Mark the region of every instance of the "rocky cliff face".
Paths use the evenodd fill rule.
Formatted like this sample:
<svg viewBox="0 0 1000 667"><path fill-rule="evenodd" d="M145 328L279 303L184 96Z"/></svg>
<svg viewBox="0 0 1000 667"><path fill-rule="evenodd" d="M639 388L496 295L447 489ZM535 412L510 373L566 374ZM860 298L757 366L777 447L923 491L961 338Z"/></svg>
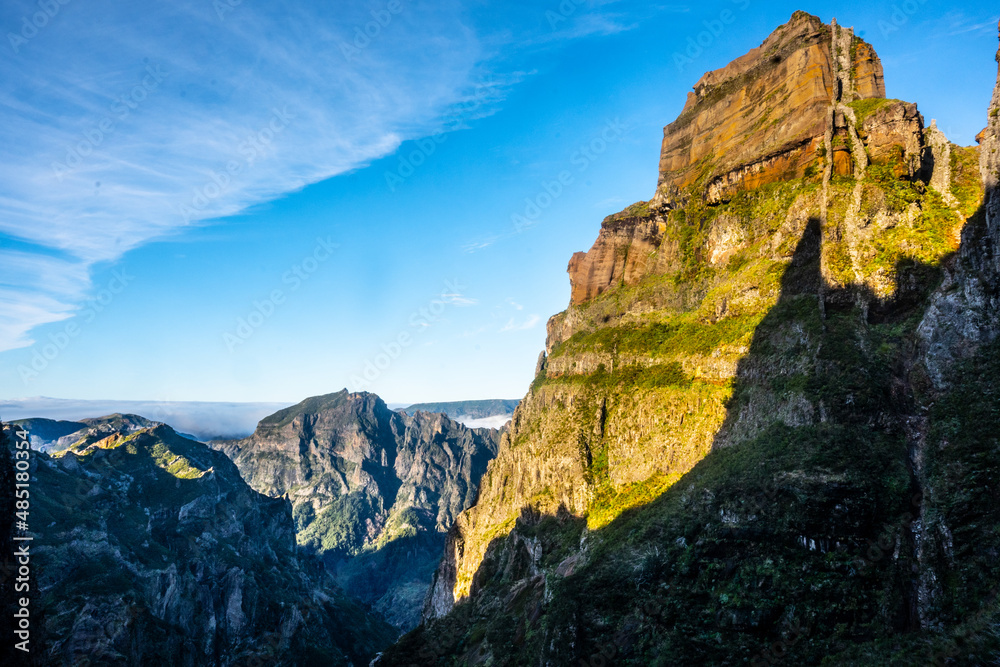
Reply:
<svg viewBox="0 0 1000 667"><path fill-rule="evenodd" d="M577 253L570 262L571 304L579 305L617 284L634 285L647 275L668 272L676 258L672 247L662 248L664 227L645 221L648 208L673 208L687 204L693 197L715 204L729 199L739 191L815 174L819 155L835 149L833 164L836 173L847 176L852 168L847 145L828 145L826 134L831 125L831 114L842 112L841 105L885 96L882 66L872 47L853 35L853 29L823 24L818 18L798 11L791 20L768 37L761 46L723 68L705 74L694 87L679 118L664 129L657 193L650 202L605 221L598 239L589 253ZM847 134L847 123L842 119L834 131L843 141ZM644 222L633 221L633 212Z"/></svg>
<svg viewBox="0 0 1000 667"><path fill-rule="evenodd" d="M253 492L228 458L161 425L130 432L126 429L99 439L84 440L55 457L35 452L31 482L32 576L33 655L38 664L174 664L178 665L315 664L361 664L394 638L395 630L344 596L318 562L299 555L296 548L290 507L287 502Z"/></svg>
<svg viewBox="0 0 1000 667"><path fill-rule="evenodd" d="M997 619L982 609L983 591L988 604L995 605L997 586L994 561L1000 554L1000 543L995 537L1000 515L991 499L996 491L978 488L971 480L994 477L1000 467L996 436L1000 415L1000 396L995 381L1000 372L1000 170L1000 66L988 114L988 125L977 137L979 149L978 167L985 193L981 205L961 231L962 246L956 256L945 265L940 286L932 296L916 331L916 363L911 379L916 389L919 409L911 419L909 434L912 468L922 492L914 532L917 545L917 611L922 628L937 628L968 621L988 639L997 640L978 628ZM995 656L1000 652L993 648L981 654Z"/></svg>
<svg viewBox="0 0 1000 667"><path fill-rule="evenodd" d="M288 497L294 509L299 543L321 554L347 592L373 605L397 626L409 629L419 621L420 610L447 533L458 515L475 501L480 478L496 452L499 433L490 429L469 429L441 414L419 412L409 415L393 412L374 394L344 392L312 398L262 420L251 438L215 445L233 459L249 484L260 492L276 497Z"/></svg>
<svg viewBox="0 0 1000 667"><path fill-rule="evenodd" d="M605 220L595 247L569 264L574 298L568 310L550 320L546 354L482 482L480 498L455 523L425 611L425 623L385 654L379 664L434 664L452 659L474 664L667 664L735 664L734 655L755 664L929 664L957 657L978 665L1000 656L994 588L1000 581L990 561L1000 553L991 484L967 486L969 479L993 479L1000 468L995 429L1000 409L995 324L995 115L978 148L955 147L909 103L885 99L877 56L847 30L798 13L757 50L701 81L681 118L667 129L658 195ZM781 130L742 118L739 96L780 87L803 92L803 103L793 109L778 95L759 98L755 113L796 117L776 124L804 142L781 153ZM720 146L696 177L693 164L666 147L688 126L709 128L699 143ZM741 128L743 140L727 145L734 128ZM759 157L779 155L773 171Z"/></svg>
<svg viewBox="0 0 1000 667"><path fill-rule="evenodd" d="M833 101L885 97L882 66L872 47L853 35L853 30L823 24L818 18L799 11L792 19L769 36L761 46L723 68L705 74L694 87L679 118L664 129L657 194L666 202L676 201L676 196L699 181L714 201L734 190L802 176L823 144L829 109Z"/></svg>

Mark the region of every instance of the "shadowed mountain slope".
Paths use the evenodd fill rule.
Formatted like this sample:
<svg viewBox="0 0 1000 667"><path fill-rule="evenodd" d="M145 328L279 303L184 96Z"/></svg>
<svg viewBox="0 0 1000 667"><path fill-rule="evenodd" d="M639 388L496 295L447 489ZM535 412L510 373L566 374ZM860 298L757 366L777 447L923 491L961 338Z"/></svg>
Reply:
<svg viewBox="0 0 1000 667"><path fill-rule="evenodd" d="M33 451L30 488L32 639L34 665L80 664L125 665L165 664L244 665L260 661L275 665L361 664L394 639L395 629L346 597L316 559L298 553L289 503L253 492L228 458L200 443L183 438L164 424L135 431L124 428L101 439L82 440L56 456Z"/></svg>

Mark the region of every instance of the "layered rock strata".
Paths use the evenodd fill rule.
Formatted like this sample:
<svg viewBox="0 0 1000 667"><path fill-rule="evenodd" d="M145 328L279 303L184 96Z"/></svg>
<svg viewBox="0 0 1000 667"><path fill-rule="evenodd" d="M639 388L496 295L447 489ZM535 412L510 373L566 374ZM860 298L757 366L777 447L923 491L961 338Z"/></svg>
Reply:
<svg viewBox="0 0 1000 667"><path fill-rule="evenodd" d="M854 173L848 136L853 130L844 116L853 113L846 105L857 100L884 98L885 92L881 62L872 47L835 23L827 26L815 17L799 11L759 47L721 69L705 74L694 87L679 118L664 129L657 194L638 213L684 205L694 196L714 205L729 199L738 191L814 174L821 156L832 152L834 173L845 177ZM626 213L607 219L591 252L574 254L569 266L572 305L582 304L618 284L633 285L650 273L664 273L673 258L669 248L659 254L663 228L655 223L634 224ZM894 144L887 131L907 132L896 118L884 118L888 131L873 121L874 151ZM832 124L834 135L839 143L826 140ZM911 132L902 141L913 141Z"/></svg>

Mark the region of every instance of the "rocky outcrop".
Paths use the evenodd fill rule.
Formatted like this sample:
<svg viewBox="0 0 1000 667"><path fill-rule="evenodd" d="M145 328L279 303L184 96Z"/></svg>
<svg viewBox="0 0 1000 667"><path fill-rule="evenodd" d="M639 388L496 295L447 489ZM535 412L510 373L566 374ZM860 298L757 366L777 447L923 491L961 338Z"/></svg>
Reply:
<svg viewBox="0 0 1000 667"><path fill-rule="evenodd" d="M932 120L931 124L925 132L925 138L927 145L926 150L930 152L929 156L925 155L925 165L929 158L931 169L931 176L929 184L942 195L948 204L954 206L958 203L951 190L952 178L951 164L952 156L951 144L941 130L937 127L936 120Z"/></svg>
<svg viewBox="0 0 1000 667"><path fill-rule="evenodd" d="M480 478L497 450L499 432L491 429L470 429L439 413L416 412L410 416L390 410L377 395L344 391L309 399L261 420L255 433L244 440L213 443L233 459L252 488L271 496L288 498L293 507L300 544L320 554L348 593L372 605L397 626L408 630L418 622L423 602L447 534L459 513L475 502Z"/></svg>
<svg viewBox="0 0 1000 667"><path fill-rule="evenodd" d="M673 201L695 183L711 184L709 196L714 202L736 187L753 187L778 180L802 177L822 146L827 111L832 101L845 91L850 97L844 101L885 96L881 62L870 46L846 30L845 53L841 53L852 76L842 81L835 76L837 48L832 44L837 26L824 25L817 17L798 11L790 21L769 36L762 45L721 69L706 73L693 89L679 118L664 129L656 203Z"/></svg>
<svg viewBox="0 0 1000 667"><path fill-rule="evenodd" d="M853 69L852 79L857 99L881 98L885 96L884 74L881 62L872 46L862 40L858 39L852 42L852 47L854 51L851 56L851 65Z"/></svg>
<svg viewBox="0 0 1000 667"><path fill-rule="evenodd" d="M633 285L650 272L665 272L674 260L669 247L661 249L665 225L661 221L629 216L610 216L602 225L599 237L589 253L578 252L572 256L568 268L571 278L571 304L579 304L591 300L613 285Z"/></svg>
<svg viewBox="0 0 1000 667"><path fill-rule="evenodd" d="M832 176L862 178L869 162L891 166L894 177L929 180L934 172L933 154L925 152L924 123L915 105L885 99L881 63L871 47L835 22L826 26L817 18L799 11L758 48L722 69L706 74L698 83L679 119L665 128L656 196L605 220L590 252L575 254L570 261L571 306L579 306L618 286L634 286L650 275L662 275L682 270L682 240L664 235L672 217L699 201L714 207L743 193L792 179L828 182ZM738 233L713 226L712 247L706 247L716 265L739 249ZM860 189L841 235L851 236L852 227L860 227ZM561 341L576 331L569 316L549 326ZM946 163L938 162L938 178L948 179ZM858 279L859 268L851 265L851 279ZM826 276L840 285L838 276Z"/></svg>
<svg viewBox="0 0 1000 667"><path fill-rule="evenodd" d="M230 460L202 444L182 438L165 425L129 432L125 430L98 440L82 441L55 457L35 451L31 486L32 572L37 584L32 600L33 644L39 664L172 664L183 665L310 664L319 658L331 664L362 664L393 639L396 630L344 596L319 562L297 552L290 506L285 500L268 498L250 489Z"/></svg>
<svg viewBox="0 0 1000 667"><path fill-rule="evenodd" d="M1000 171L1000 68L998 68L998 79L990 104L988 127L976 138L981 146L980 157L980 167L985 186L990 195L985 203L985 210L987 217L987 226L994 241L1000 238ZM1000 253L995 253L994 263L1000 267ZM1000 65L1000 51L998 51L996 60ZM994 248L1000 247L1000 244L994 243Z"/></svg>
<svg viewBox="0 0 1000 667"><path fill-rule="evenodd" d="M859 125L858 132L867 149L868 155L873 164L883 164L898 163L903 170L893 175L900 177L911 178L922 168L924 135L923 119L915 104L895 101L888 102L866 117Z"/></svg>

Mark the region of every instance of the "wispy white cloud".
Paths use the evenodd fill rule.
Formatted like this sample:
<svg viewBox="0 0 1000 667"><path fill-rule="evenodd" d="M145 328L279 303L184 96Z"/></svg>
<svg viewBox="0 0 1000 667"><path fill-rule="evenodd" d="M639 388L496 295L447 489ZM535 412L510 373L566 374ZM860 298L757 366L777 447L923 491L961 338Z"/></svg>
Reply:
<svg viewBox="0 0 1000 667"><path fill-rule="evenodd" d="M0 319L0 338L9 348L29 346L33 341L27 337L27 331L37 326L66 319L71 316L74 310L74 305L50 297L34 295L29 292L0 288L0 308L4 314Z"/></svg>
<svg viewBox="0 0 1000 667"><path fill-rule="evenodd" d="M0 147L0 289L0 351L30 345L34 326L70 317L93 287L89 276L96 264L117 261L128 251L364 165L394 151L403 141L466 125L497 110L510 87L531 74L491 65L514 37L507 31L475 25L467 6L456 1L402 3L403 10L373 30L369 25L386 3L241 3L221 15L207 0L158 0L138 4L96 0L86 6L64 5L46 28L0 58ZM561 40L628 29L629 22L597 3L573 19L575 27L556 36ZM0 7L0 24L13 30L39 9L32 0L15 0ZM530 43L531 35L517 34L519 44ZM470 250L486 247L497 239L487 239Z"/></svg>
<svg viewBox="0 0 1000 667"><path fill-rule="evenodd" d="M953 12L945 19L949 21L949 25L947 36L954 36L971 33L977 33L992 36L996 29L996 22L993 18L983 21L976 21L958 12Z"/></svg>
<svg viewBox="0 0 1000 667"><path fill-rule="evenodd" d="M100 2L80 12L69 5L37 36L0 60L0 75L6 83L0 94L0 146L0 235L10 243L40 247L44 252L1 251L4 309L0 326L0 350L28 345L33 326L67 317L90 288L89 273L96 263L113 261L144 243L263 202L362 165L395 150L403 140L435 131L452 108L474 94L483 55L475 34L463 25L458 4L409 5L349 60L340 47L355 40L354 28L373 19L367 10L299 3L272 7L241 3L221 20L210 2L158 2L140 5ZM483 116L502 99L509 77L480 90L475 113ZM15 25L21 14L38 9L32 3L14 3L2 13L3 24ZM46 258L54 250L63 259Z"/></svg>
<svg viewBox="0 0 1000 667"><path fill-rule="evenodd" d="M506 324L500 329L500 332L519 331L523 331L533 329L541 320L540 316L536 314L530 314L527 319L521 322L517 322L515 318L510 318Z"/></svg>
<svg viewBox="0 0 1000 667"><path fill-rule="evenodd" d="M922 21L930 36L941 38L974 33L984 36L996 37L997 19L988 15L970 15L970 11L975 13L975 7L967 9L953 9L940 16L935 16ZM898 12L893 14L890 22L884 22L887 27L882 31L888 34L913 19L922 19L921 15L910 12Z"/></svg>
<svg viewBox="0 0 1000 667"><path fill-rule="evenodd" d="M499 240L504 237L499 235L495 235L479 241L465 243L462 247L463 252L469 253L473 253L491 246Z"/></svg>
<svg viewBox="0 0 1000 667"><path fill-rule="evenodd" d="M441 295L443 301L450 304L461 307L468 307L478 305L478 300L473 298L469 298L459 294L451 294L445 293Z"/></svg>
<svg viewBox="0 0 1000 667"><path fill-rule="evenodd" d="M622 8L623 3L618 0L572 0L552 3L548 6L542 5L547 31L534 38L537 43L542 44L568 39L576 39L593 36L611 35L631 30L638 26L640 22L656 14L663 13L687 13L691 9L686 5L649 5L641 9L638 16L635 7Z"/></svg>

